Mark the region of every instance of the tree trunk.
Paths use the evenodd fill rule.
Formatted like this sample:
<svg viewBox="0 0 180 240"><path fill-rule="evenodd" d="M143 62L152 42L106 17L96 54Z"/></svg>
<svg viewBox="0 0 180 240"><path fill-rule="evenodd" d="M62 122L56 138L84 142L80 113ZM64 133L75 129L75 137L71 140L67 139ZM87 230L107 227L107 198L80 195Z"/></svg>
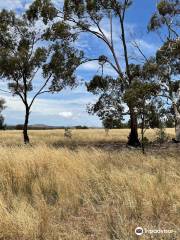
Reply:
<svg viewBox="0 0 180 240"><path fill-rule="evenodd" d="M180 113L178 108L176 104L177 103L173 103L173 107L175 114L175 118L176 124L175 129L176 139L174 139L178 142L180 142Z"/></svg>
<svg viewBox="0 0 180 240"><path fill-rule="evenodd" d="M25 122L24 121L23 132L24 142L25 144L29 144L30 140L29 141L28 130L29 115L30 113L29 108L27 105L26 107Z"/></svg>
<svg viewBox="0 0 180 240"><path fill-rule="evenodd" d="M144 133L145 123L144 110L143 108L143 112L141 116L141 121L142 119L141 126L141 146L143 154L145 154L144 138Z"/></svg>
<svg viewBox="0 0 180 240"><path fill-rule="evenodd" d="M176 140L178 142L180 142L180 113L177 117L176 115L176 128L175 126Z"/></svg>
<svg viewBox="0 0 180 240"><path fill-rule="evenodd" d="M133 146L136 147L141 146L140 142L138 138L138 129L137 118L136 114L133 109L130 109L130 125L131 131L128 138L128 144L129 146Z"/></svg>

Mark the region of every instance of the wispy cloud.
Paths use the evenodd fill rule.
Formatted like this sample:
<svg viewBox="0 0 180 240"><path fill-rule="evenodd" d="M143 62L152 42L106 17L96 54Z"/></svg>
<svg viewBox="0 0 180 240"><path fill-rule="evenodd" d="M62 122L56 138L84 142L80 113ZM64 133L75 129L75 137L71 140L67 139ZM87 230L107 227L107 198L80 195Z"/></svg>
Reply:
<svg viewBox="0 0 180 240"><path fill-rule="evenodd" d="M100 123L97 118L89 115L86 110L86 105L91 102L95 102L95 97L91 95L85 95L81 91L76 90L78 94L83 94L83 97L77 97L75 93L69 94L64 92L63 98L55 99L45 98L37 99L32 108L31 114L30 123L45 123L51 125L61 125L65 124L66 125L72 121L72 125L76 124L80 124L82 122L90 126L92 125L93 121L96 121L99 126ZM22 123L24 120L25 108L21 100L17 97L13 97L9 95L2 93L1 95L6 101L6 105L7 107L3 114L6 116L6 122L9 124L15 123L13 124ZM31 101L30 97L28 100Z"/></svg>

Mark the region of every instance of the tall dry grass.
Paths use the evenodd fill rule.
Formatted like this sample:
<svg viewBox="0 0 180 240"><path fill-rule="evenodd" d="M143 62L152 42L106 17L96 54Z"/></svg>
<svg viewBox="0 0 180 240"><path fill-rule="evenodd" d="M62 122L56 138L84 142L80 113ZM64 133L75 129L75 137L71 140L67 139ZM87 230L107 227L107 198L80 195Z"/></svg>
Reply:
<svg viewBox="0 0 180 240"><path fill-rule="evenodd" d="M64 130L58 130L54 129L56 130L40 130L38 131L34 130L30 130L29 133L31 140L32 145L42 144L46 143L45 144L53 146L57 146L73 144L81 145L86 144L104 143L109 142L118 142L118 141L126 143L130 130L128 129L113 129L109 131L109 136L105 133L104 129L95 129L79 130L73 129L72 132L72 137L71 141L64 139ZM22 145L23 141L22 131L14 130L10 131L0 131L0 145L9 146L13 146ZM157 129L151 130L153 129L148 129L145 134L145 135L150 141L156 139L156 135ZM170 128L171 129L166 129L166 131L170 138L174 137L175 135L175 130ZM139 129L139 133L140 135L140 131Z"/></svg>
<svg viewBox="0 0 180 240"><path fill-rule="evenodd" d="M174 231L174 233L161 235L160 234L154 235L145 234L141 239L153 239L178 240L178 229L180 225L180 192L179 157L176 153L143 155L138 152L134 152L126 150L119 152L109 152L92 148L79 148L74 151L64 148L59 148L47 143L55 140L55 132L32 132L32 137L34 141L39 143L30 147L18 146L14 139L19 138L19 133L15 132L4 133L3 145L0 148L0 239L5 240L97 240L113 240L117 239L126 240L132 240L137 239L134 232L135 227L140 226L152 229L169 229ZM14 133L14 137L10 142L10 138ZM92 138L88 141L93 141Z"/></svg>
<svg viewBox="0 0 180 240"><path fill-rule="evenodd" d="M0 239L5 240L81 240L93 239L102 240L117 239L126 240L137 239L134 232L135 227L140 226L152 229L174 229L174 234L154 235L145 234L141 239L164 239L169 240L178 239L180 220L180 199L179 150L167 153L154 153L143 155L139 152L125 150L118 152L98 150L94 148L78 148L73 151L66 148L59 148L58 144L66 142L90 143L110 141L125 141L129 130L112 130L107 138L103 130L73 130L73 140L64 140L63 131L54 131L31 131L32 146L26 147L22 145L21 132L17 131L11 131L1 132L0 161ZM154 131L150 131L147 135L151 138L155 137ZM172 130L167 131L172 135Z"/></svg>

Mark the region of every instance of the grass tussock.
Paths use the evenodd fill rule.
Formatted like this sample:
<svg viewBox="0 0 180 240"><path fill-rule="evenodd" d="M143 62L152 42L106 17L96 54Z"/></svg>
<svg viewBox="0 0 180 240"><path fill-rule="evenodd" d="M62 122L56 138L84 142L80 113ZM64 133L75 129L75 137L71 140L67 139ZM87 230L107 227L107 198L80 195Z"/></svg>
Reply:
<svg viewBox="0 0 180 240"><path fill-rule="evenodd" d="M173 229L177 233L167 234L145 235L140 239L163 239L167 240L178 239L178 234L180 207L179 199L180 195L179 157L175 154L162 156L150 155L142 155L141 153L129 151L115 152L110 152L93 149L86 149L80 148L75 151L50 147L46 144L39 145L32 147L0 147L0 239L7 240L111 240L119 239L124 240L132 240L137 239L134 233L134 229L138 226L145 227L151 229Z"/></svg>

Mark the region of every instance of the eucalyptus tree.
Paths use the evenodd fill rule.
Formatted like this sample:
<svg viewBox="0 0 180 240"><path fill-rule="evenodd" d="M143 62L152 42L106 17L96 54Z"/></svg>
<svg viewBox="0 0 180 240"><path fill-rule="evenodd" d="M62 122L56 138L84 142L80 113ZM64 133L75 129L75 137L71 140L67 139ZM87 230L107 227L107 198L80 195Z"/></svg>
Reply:
<svg viewBox="0 0 180 240"><path fill-rule="evenodd" d="M104 64L108 64L116 73L118 77L118 81L121 86L125 91L130 88L133 81L133 77L130 70L130 55L128 47L127 38L127 30L125 24L126 14L133 1L131 0L91 0L93 1L85 0L81 1L69 0L64 0L64 16L66 20L72 22L80 31L92 34L94 36L100 40L103 45L104 43L108 50L107 56L99 56L100 61L104 60ZM128 110L130 118L130 123L131 131L128 139L128 144L134 146L140 145L139 138L138 140L137 122L136 114L132 105L128 103ZM107 26L109 26L109 31L107 32L104 28L105 21ZM120 101L122 101L122 93L119 96ZM118 42L116 45L115 40L116 42L118 37ZM115 36L114 31L117 31Z"/></svg>
<svg viewBox="0 0 180 240"><path fill-rule="evenodd" d="M113 79L112 77L108 76L104 77L96 75L93 78L90 82L86 84L88 92L90 92L97 96L98 96L98 100L93 104L92 103L88 104L88 113L94 115L94 114L98 116L102 122L103 126L107 129L115 128L119 128L123 125L122 124L124 113L123 114L124 108L121 101L122 100L118 97L121 93L120 84L119 84L117 79Z"/></svg>
<svg viewBox="0 0 180 240"><path fill-rule="evenodd" d="M63 21L57 23L52 19L56 16L57 11L49 1L45 1L46 3L45 7L50 10L45 12L40 15L37 15L32 18L29 13L29 10L21 16L15 13L4 10L0 11L0 23L0 34L2 37L0 40L0 75L8 84L9 91L13 96L17 96L23 102L25 109L25 117L23 129L24 143L29 143L28 128L29 119L32 107L36 99L43 94L59 92L67 86L72 87L76 85L76 80L75 71L80 62L81 53L72 46L72 43L75 39L75 35L71 33L71 27Z"/></svg>
<svg viewBox="0 0 180 240"><path fill-rule="evenodd" d="M130 89L127 90L124 95L124 100L130 104L132 104L136 110L136 115L139 121L140 121L139 125L141 130L141 145L143 153L145 153L145 147L144 143L145 143L144 139L145 131L149 128L153 128L159 119L159 117L157 113L159 111L158 107L160 107L160 101L157 101L157 96L159 92L159 87L156 83L149 81L146 77L146 72L143 73L139 65L138 67L139 69L137 74ZM157 112L154 111L156 110Z"/></svg>
<svg viewBox="0 0 180 240"><path fill-rule="evenodd" d="M63 10L60 6L58 9L58 13L56 17L60 21L63 19L72 25L76 32L81 33L86 33L90 34L101 41L101 44L105 44L108 50L107 56L102 55L96 57L93 59L86 59L89 60L99 60L100 64L108 64L115 72L117 76L119 83L124 90L129 89L132 83L133 79L131 75L130 68L130 55L127 42L127 37L126 35L127 31L125 22L128 9L132 5L132 0L83 0L79 1L75 0L64 0L64 5ZM128 144L135 146L141 145L138 138L137 123L136 113L135 115L133 106L128 105L130 119L130 123L131 131L129 137ZM35 17L41 14L45 14L50 11L44 7L50 0L35 0L33 4L30 9L31 15ZM104 24L109 27L108 33L104 28ZM119 95L120 102L122 99L122 95ZM118 34L114 34L115 31ZM118 38L118 42L116 45L116 43Z"/></svg>
<svg viewBox="0 0 180 240"><path fill-rule="evenodd" d="M95 95L99 95L99 99L93 104L89 105L88 109L90 113L96 114L102 120L109 125L113 123L113 122L120 125L125 115L126 117L129 113L126 107L123 103L127 103L127 105L131 105L135 111L136 117L140 122L138 125L141 129L141 145L143 146L144 133L147 128L151 128L158 127L163 114L162 113L164 110L161 99L158 96L160 89L159 84L155 81L154 76L157 66L153 64L153 59L149 59L144 65L139 65L133 64L129 65L130 69L131 76L134 77L130 87L124 91L121 84L119 83L119 79L114 79L110 77L95 76L87 85L87 90ZM122 99L118 98L121 94Z"/></svg>
<svg viewBox="0 0 180 240"><path fill-rule="evenodd" d="M157 5L157 11L152 17L149 24L148 29L151 31L156 31L159 35L163 41L162 46L158 50L156 54L156 61L157 69L154 74L157 76L159 85L161 86L161 97L165 99L166 103L168 104L170 103L174 111L175 120L176 124L176 141L180 142L180 34L180 23L179 19L180 9L180 0L161 0Z"/></svg>

